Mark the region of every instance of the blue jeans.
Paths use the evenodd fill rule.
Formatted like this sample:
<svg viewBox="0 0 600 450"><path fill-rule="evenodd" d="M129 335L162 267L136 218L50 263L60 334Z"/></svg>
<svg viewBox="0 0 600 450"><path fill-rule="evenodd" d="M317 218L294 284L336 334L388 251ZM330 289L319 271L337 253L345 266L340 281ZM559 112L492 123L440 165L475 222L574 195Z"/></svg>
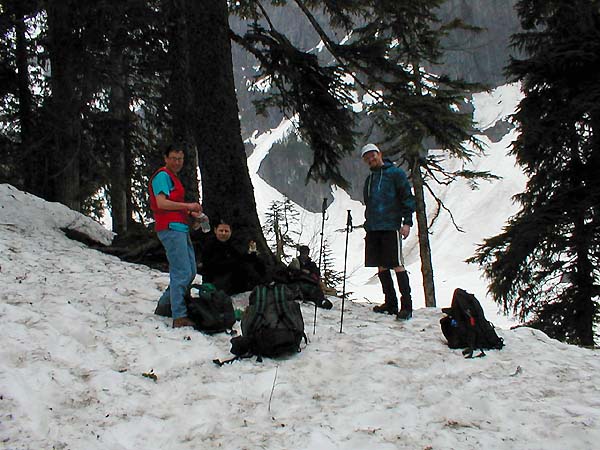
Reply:
<svg viewBox="0 0 600 450"><path fill-rule="evenodd" d="M159 305L170 304L173 319L187 317L187 310L184 299L185 293L191 283L194 279L196 274L196 263L194 249L188 232L181 232L168 229L157 233L160 240L166 251L169 267L170 282L169 286L161 296L159 300Z"/></svg>

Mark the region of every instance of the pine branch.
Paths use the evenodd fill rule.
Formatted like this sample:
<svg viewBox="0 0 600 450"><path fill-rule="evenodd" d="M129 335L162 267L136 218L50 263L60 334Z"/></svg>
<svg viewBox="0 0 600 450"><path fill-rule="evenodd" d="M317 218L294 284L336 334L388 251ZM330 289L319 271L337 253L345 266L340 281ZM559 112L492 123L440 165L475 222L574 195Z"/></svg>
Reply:
<svg viewBox="0 0 600 450"><path fill-rule="evenodd" d="M446 211L450 217L452 223L456 230L464 233L464 230L459 227L455 221L453 213L435 193L426 181L424 181L423 185L432 196L436 202L438 208L437 208L433 218L427 228L431 228L434 224L436 220L439 215L440 210L442 209Z"/></svg>

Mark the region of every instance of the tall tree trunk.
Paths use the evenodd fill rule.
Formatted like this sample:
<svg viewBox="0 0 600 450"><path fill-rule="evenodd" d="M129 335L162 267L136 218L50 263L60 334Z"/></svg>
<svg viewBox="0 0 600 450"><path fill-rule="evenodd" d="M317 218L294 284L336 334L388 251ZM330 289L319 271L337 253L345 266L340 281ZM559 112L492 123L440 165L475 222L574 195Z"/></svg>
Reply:
<svg viewBox="0 0 600 450"><path fill-rule="evenodd" d="M39 173L42 166L37 160L32 138L34 126L33 120L32 99L28 69L28 56L26 32L26 25L24 21L24 14L21 1L14 4L15 10L16 65L18 73L17 78L18 87L19 109L20 133L21 140L20 147L20 153L22 160L22 173L24 177L23 182L25 190L34 194L38 195L42 194L41 189L43 184L39 180Z"/></svg>
<svg viewBox="0 0 600 450"><path fill-rule="evenodd" d="M204 198L203 203L211 219L221 216L227 218L234 227L233 239L244 241L251 239L256 241L260 252L265 255L271 255L263 235L257 214L253 188L249 176L245 151L241 135L238 106L235 90L226 0L208 0L200 2L191 2L188 15L191 61L191 70L190 75L194 97L193 129L198 147L198 152Z"/></svg>
<svg viewBox="0 0 600 450"><path fill-rule="evenodd" d="M421 170L420 157L424 136L419 136L416 140L417 144L413 150L413 155L411 163L411 175L415 192L416 208L421 265L421 269L426 307L436 307L435 289L429 235L429 229L424 191L424 182ZM423 96L422 80L420 70L420 61L417 59L413 59L413 78L417 92Z"/></svg>
<svg viewBox="0 0 600 450"><path fill-rule="evenodd" d="M51 66L51 87L52 91L51 106L51 118L53 130L53 145L51 158L55 163L52 169L51 176L54 182L54 194L52 200L56 200L77 211L81 211L79 168L80 131L81 127L79 92L77 88L77 77L79 38L76 32L78 27L73 18L78 15L73 12L77 7L76 2L67 0L53 0L47 4L48 27L49 33L49 50Z"/></svg>
<svg viewBox="0 0 600 450"><path fill-rule="evenodd" d="M415 158L411 163L411 176L415 193L416 207L416 215L418 227L418 236L420 252L421 265L421 269L425 299L425 305L428 307L435 307L436 303L430 243L425 199L424 192L424 183L419 162L419 158Z"/></svg>
<svg viewBox="0 0 600 450"><path fill-rule="evenodd" d="M579 138L574 128L571 146L571 163L569 167L570 177L576 205L572 215L574 224L572 239L572 245L574 249L575 257L574 297L573 302L575 310L577 342L581 345L594 346L594 329L595 307L593 299L594 295L594 268L590 258L594 239L593 220L588 220L594 216L594 209L598 205L594 202L593 187L586 183L590 173L589 162L585 163L581 158ZM597 171L597 167L591 170Z"/></svg>
<svg viewBox="0 0 600 450"><path fill-rule="evenodd" d="M134 218L135 209L134 204L133 188L132 179L134 175L133 159L132 155L131 146L131 140L128 140L126 146L127 152L126 150L125 159L126 172L128 175L126 181L126 206L127 210L126 214L128 222L128 229L130 228L129 225L133 225L136 221Z"/></svg>
<svg viewBox="0 0 600 450"><path fill-rule="evenodd" d="M279 216L276 212L275 214L273 228L275 238L276 250L275 257L278 262L282 262L283 258L285 255L283 234L280 225Z"/></svg>
<svg viewBox="0 0 600 450"><path fill-rule="evenodd" d="M578 343L587 346L594 346L594 328L595 308L593 298L594 285L593 270L593 266L590 260L589 252L593 237L588 235L583 212L579 216L575 218L575 224L573 236L575 243L577 266L575 277L575 297L574 302L576 309L575 313L577 320L576 326Z"/></svg>
<svg viewBox="0 0 600 450"><path fill-rule="evenodd" d="M168 94L169 105L172 123L171 127L174 142L183 146L186 153L186 163L178 176L186 188L186 200L195 202L199 201L198 158L197 146L192 130L194 122L190 119L194 112L194 103L190 80L190 47L188 23L187 15L190 7L189 0L166 0L164 4L169 18L169 50L171 74L169 79Z"/></svg>
<svg viewBox="0 0 600 450"><path fill-rule="evenodd" d="M112 129L109 146L110 156L110 186L109 191L112 210L112 230L118 234L124 234L127 230L129 222L128 214L127 195L128 180L131 174L127 172L127 144L129 100L127 85L127 72L124 51L119 39L121 23L119 20L115 20L112 25L110 55L110 78L111 82L109 102L109 113L111 117Z"/></svg>

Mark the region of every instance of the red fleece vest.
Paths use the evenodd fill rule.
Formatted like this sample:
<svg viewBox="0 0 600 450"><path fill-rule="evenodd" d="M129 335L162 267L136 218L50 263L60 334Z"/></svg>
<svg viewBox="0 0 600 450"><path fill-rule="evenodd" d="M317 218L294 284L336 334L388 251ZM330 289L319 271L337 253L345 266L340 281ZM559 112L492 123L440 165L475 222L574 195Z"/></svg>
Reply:
<svg viewBox="0 0 600 450"><path fill-rule="evenodd" d="M150 199L150 205L153 212L155 220L155 231L157 232L169 229L169 223L177 222L188 225L188 216L187 211L183 210L172 211L160 209L157 204L156 197L154 194L152 186L152 181L157 174L163 171L166 172L174 183L174 188L167 196L169 200L177 202L184 202L185 190L182 184L177 176L165 167L162 167L154 173L150 179L149 187Z"/></svg>

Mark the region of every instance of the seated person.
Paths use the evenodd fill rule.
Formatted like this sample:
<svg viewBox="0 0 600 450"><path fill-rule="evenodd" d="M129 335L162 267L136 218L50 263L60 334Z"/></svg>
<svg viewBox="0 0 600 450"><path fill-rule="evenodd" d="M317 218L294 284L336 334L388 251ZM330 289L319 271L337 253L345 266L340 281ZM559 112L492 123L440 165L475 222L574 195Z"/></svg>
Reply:
<svg viewBox="0 0 600 450"><path fill-rule="evenodd" d="M309 257L310 248L305 245L298 246L298 256L292 260L288 267L291 283L298 285L305 301L314 302L316 305L325 309L332 309L332 303L326 299L321 288L320 273L318 268L314 261Z"/></svg>
<svg viewBox="0 0 600 450"><path fill-rule="evenodd" d="M251 290L255 286L263 281L265 276L265 266L262 260L257 255L255 242L250 240L246 253L242 252L235 248L231 241L232 229L231 225L222 219L213 229L214 234L203 247L201 253L202 266L200 271L203 281L214 284L218 288L231 295Z"/></svg>

